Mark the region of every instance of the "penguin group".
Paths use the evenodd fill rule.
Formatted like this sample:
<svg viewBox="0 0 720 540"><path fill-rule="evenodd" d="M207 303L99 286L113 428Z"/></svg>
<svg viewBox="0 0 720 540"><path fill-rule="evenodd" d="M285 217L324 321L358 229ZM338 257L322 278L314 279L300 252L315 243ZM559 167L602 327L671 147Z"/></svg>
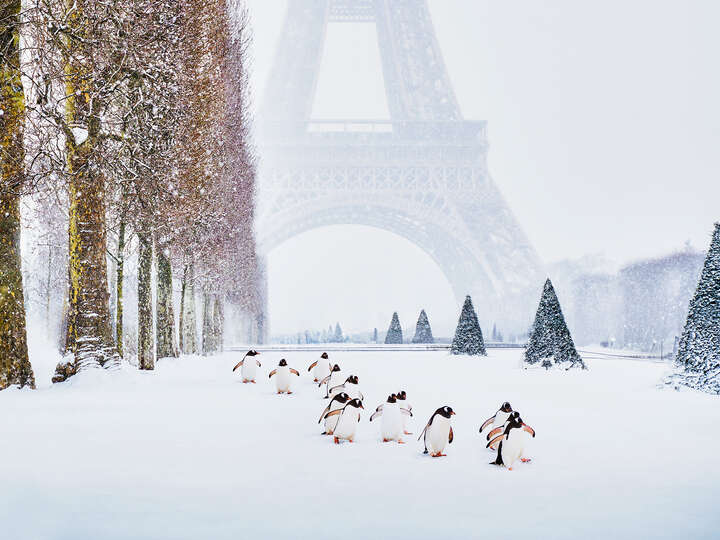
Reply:
<svg viewBox="0 0 720 540"><path fill-rule="evenodd" d="M337 363L333 364L327 353L323 352L318 360L311 363L307 371L312 373L313 381L321 389L324 385L325 397L329 402L320 415L318 423L324 423L322 435L332 436L335 444L345 441L353 444L361 418L364 396L359 387L360 378L355 374L346 375ZM511 471L517 462L527 463L531 460L525 456L525 450L529 439L535 437L535 431L523 421L519 412L514 410L509 402L504 402L496 412L482 424L479 430L487 442L485 446L495 454L495 458L490 464L505 467ZM405 444L404 436L413 434L408 431L408 419L414 416L405 390L390 394L375 410L369 418L370 423L380 418L380 438L383 443L394 442L398 444ZM442 406L433 412L417 440L423 440L424 453L434 457L442 457L448 444L453 442L454 436L451 420L455 413L451 406ZM284 357L270 373L269 378L274 376L277 394L292 394L293 375L300 377L299 372L288 365ZM242 383L255 383L257 368L262 365L255 357L261 353L250 349L233 368L233 372L241 368Z"/></svg>

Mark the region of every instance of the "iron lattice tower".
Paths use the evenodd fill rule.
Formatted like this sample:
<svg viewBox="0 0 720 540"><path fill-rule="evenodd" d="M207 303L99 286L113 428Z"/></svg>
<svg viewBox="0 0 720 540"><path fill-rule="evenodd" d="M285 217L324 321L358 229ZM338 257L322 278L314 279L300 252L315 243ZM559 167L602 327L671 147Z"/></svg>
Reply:
<svg viewBox="0 0 720 540"><path fill-rule="evenodd" d="M482 321L496 320L511 323L508 314L520 307L528 310L528 321L542 280L542 264L488 173L486 123L463 120L435 35L426 0L289 0L283 31L258 120L261 157L256 228L260 252L265 254L291 237L317 227L338 224L359 224L379 227L405 237L428 253L445 273L460 305L466 294L473 294ZM342 120L321 121L310 118L327 28L330 22L372 22L376 24L390 122ZM513 327L526 323L515 319Z"/></svg>

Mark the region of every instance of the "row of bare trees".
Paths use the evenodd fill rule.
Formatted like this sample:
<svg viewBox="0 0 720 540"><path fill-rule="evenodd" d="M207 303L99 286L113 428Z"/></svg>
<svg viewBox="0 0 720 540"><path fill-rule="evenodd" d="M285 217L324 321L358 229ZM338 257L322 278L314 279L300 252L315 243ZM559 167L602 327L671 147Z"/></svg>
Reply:
<svg viewBox="0 0 720 540"><path fill-rule="evenodd" d="M248 24L241 0L112 0L5 0L0 9L0 111L2 179L0 198L0 389L12 385L35 386L28 355L20 249L20 198L32 198L37 217L67 231L67 246L56 255L56 264L65 266L67 277L61 344L68 357L57 367L54 381L61 381L83 369L118 366L124 353L123 318L127 255L137 257L137 362L140 369L153 369L156 358L177 356L180 351L211 353L221 348L226 305L255 320L262 320L258 265L252 231L255 167L249 133L248 88ZM196 336L195 293L200 293L204 304L201 338ZM172 281L180 283L180 328L176 330Z"/></svg>

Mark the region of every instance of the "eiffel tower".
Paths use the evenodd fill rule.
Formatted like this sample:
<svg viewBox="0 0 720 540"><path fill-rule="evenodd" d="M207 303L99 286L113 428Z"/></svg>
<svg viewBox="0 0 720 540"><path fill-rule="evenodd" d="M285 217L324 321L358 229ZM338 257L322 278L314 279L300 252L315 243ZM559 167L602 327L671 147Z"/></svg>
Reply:
<svg viewBox="0 0 720 540"><path fill-rule="evenodd" d="M488 173L486 122L464 121L440 53L426 0L289 0L283 31L258 118L258 141L261 155L256 232L261 255L294 236L317 227L340 224L360 224L381 228L401 235L424 250L444 272L460 305L466 294L472 295L483 325L494 322L525 328L542 285L542 264ZM328 23L373 22L376 26L390 120L386 122L347 120L320 121L310 118ZM527 310L527 318L518 319L518 309Z"/></svg>

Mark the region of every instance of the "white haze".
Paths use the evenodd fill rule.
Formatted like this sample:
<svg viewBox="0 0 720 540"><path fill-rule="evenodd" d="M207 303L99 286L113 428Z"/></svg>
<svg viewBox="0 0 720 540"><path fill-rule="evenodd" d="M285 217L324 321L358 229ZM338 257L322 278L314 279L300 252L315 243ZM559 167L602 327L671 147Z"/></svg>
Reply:
<svg viewBox="0 0 720 540"><path fill-rule="evenodd" d="M490 172L542 259L548 262L598 252L618 262L666 253L690 243L698 249L706 249L713 222L720 219L720 166L714 154L720 143L720 104L720 72L716 58L720 40L714 28L720 17L720 3L708 1L613 0L597 3L557 0L552 2L468 0L429 0L437 36L465 118L489 120ZM451 295L444 303L437 299L450 288L433 262L395 235L366 228L335 228L304 233L276 249L269 259L271 332L294 332L310 326L320 328L338 320L351 331L387 326L392 310L399 310L404 327L415 321L417 306L427 306L431 322L444 335L456 322L458 307ZM373 25L330 25L313 115L326 118L387 118L387 113ZM281 0L248 0L255 36L254 88L256 104L260 102L287 4ZM404 278L380 279L371 266L379 263ZM326 283L348 283L348 293L325 295ZM372 288L376 295L361 294Z"/></svg>

